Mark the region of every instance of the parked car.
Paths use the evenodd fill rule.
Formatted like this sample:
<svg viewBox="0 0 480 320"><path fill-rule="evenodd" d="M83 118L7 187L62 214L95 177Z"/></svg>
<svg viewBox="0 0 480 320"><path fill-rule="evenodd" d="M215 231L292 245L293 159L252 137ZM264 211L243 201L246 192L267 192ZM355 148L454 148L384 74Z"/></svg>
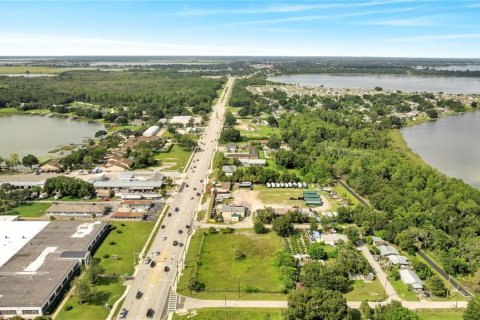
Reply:
<svg viewBox="0 0 480 320"><path fill-rule="evenodd" d="M178 212L180 210L177 206L175 209L175 212Z"/></svg>
<svg viewBox="0 0 480 320"><path fill-rule="evenodd" d="M174 240L173 242L173 246L177 246L179 244L178 241Z"/></svg>
<svg viewBox="0 0 480 320"><path fill-rule="evenodd" d="M151 308L150 307L147 311L146 316L148 318L153 318L155 311Z"/></svg>
<svg viewBox="0 0 480 320"><path fill-rule="evenodd" d="M119 317L120 319L124 319L126 316L128 312L127 309L123 308L122 308L119 313Z"/></svg>
<svg viewBox="0 0 480 320"><path fill-rule="evenodd" d="M172 213L170 212L168 212L167 216L170 217L172 216Z"/></svg>
<svg viewBox="0 0 480 320"><path fill-rule="evenodd" d="M56 200L58 200L62 198L64 196L60 193L59 193L55 195L54 198Z"/></svg>

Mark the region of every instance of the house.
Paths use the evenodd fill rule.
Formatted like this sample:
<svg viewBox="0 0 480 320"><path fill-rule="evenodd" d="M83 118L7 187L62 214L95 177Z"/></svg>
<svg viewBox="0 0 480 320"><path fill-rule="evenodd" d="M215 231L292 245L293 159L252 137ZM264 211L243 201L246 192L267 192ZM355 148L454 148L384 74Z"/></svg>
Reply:
<svg viewBox="0 0 480 320"><path fill-rule="evenodd" d="M239 158L238 160L240 161L241 165L246 166L264 166L266 165L266 161L265 159L251 158Z"/></svg>
<svg viewBox="0 0 480 320"><path fill-rule="evenodd" d="M62 168L58 161L54 160L40 167L40 172L45 173L57 173L62 171Z"/></svg>
<svg viewBox="0 0 480 320"><path fill-rule="evenodd" d="M388 245L388 243L379 237L373 236L371 236L371 239L374 245L378 248L378 247Z"/></svg>
<svg viewBox="0 0 480 320"><path fill-rule="evenodd" d="M237 168L235 165L226 165L228 166L224 166L223 165L222 170L225 174L228 177L232 176L235 172Z"/></svg>
<svg viewBox="0 0 480 320"><path fill-rule="evenodd" d="M237 217L238 218L242 218L246 217L247 212L247 208L241 205L227 205L223 204L221 208L221 212L224 219L224 220L229 221L235 221Z"/></svg>
<svg viewBox="0 0 480 320"><path fill-rule="evenodd" d="M99 216L103 215L105 211L105 205L99 204L86 204L88 203L80 204L58 203L59 204L54 204L48 208L45 212L45 214L51 216L51 215L72 216L93 216L91 215Z"/></svg>
<svg viewBox="0 0 480 320"><path fill-rule="evenodd" d="M409 261L408 260L405 256L397 255L390 255L387 257L392 265L404 266L408 266L409 265Z"/></svg>
<svg viewBox="0 0 480 320"><path fill-rule="evenodd" d="M222 182L220 187L217 187L216 189L216 193L219 194L223 194L230 193L231 187L231 182Z"/></svg>
<svg viewBox="0 0 480 320"><path fill-rule="evenodd" d="M393 255L399 255L399 253L394 247L387 245L383 245L378 247L379 250L381 255L385 257L387 257Z"/></svg>
<svg viewBox="0 0 480 320"><path fill-rule="evenodd" d="M229 152L233 153L237 151L237 145L233 143L229 143L226 148L226 151Z"/></svg>
<svg viewBox="0 0 480 320"><path fill-rule="evenodd" d="M96 197L100 199L104 199L109 198L111 197L111 193L110 190L104 189L100 190L97 190L96 193Z"/></svg>
<svg viewBox="0 0 480 320"><path fill-rule="evenodd" d="M320 241L327 245L335 246L339 244L342 240L342 242L346 242L348 239L349 238L345 235L341 234L321 234L320 239Z"/></svg>
<svg viewBox="0 0 480 320"><path fill-rule="evenodd" d="M148 128L143 134L144 137L150 137L154 136L160 131L160 127L158 126L152 126Z"/></svg>
<svg viewBox="0 0 480 320"><path fill-rule="evenodd" d="M422 290L423 288L423 283L416 273L413 271L409 269L402 269L399 271L401 280L405 285L410 286L412 287L413 291L417 292Z"/></svg>
<svg viewBox="0 0 480 320"><path fill-rule="evenodd" d="M130 220L143 220L145 216L145 213L141 212L118 212L118 211L111 214L111 218L115 219Z"/></svg>

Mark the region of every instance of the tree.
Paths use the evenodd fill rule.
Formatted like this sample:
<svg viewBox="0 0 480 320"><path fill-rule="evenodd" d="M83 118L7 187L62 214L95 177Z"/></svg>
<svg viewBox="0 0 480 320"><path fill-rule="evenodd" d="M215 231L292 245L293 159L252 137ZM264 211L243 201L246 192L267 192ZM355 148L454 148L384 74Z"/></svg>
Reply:
<svg viewBox="0 0 480 320"><path fill-rule="evenodd" d="M360 239L359 228L355 226L349 226L343 230L343 232L354 245L356 245L359 243Z"/></svg>
<svg viewBox="0 0 480 320"><path fill-rule="evenodd" d="M256 221L254 224L254 229L255 233L260 234L264 234L268 232L268 230L261 221Z"/></svg>
<svg viewBox="0 0 480 320"><path fill-rule="evenodd" d="M282 140L280 136L277 134L271 135L267 143L267 147L271 148L272 149L276 149L280 148Z"/></svg>
<svg viewBox="0 0 480 320"><path fill-rule="evenodd" d="M463 320L476 320L480 319L480 300L477 298L473 298L475 299L470 300L465 311L463 315Z"/></svg>
<svg viewBox="0 0 480 320"><path fill-rule="evenodd" d="M427 279L426 283L427 287L434 296L445 297L447 294L447 288L446 288L444 283L440 278L440 277L436 275L432 275Z"/></svg>
<svg viewBox="0 0 480 320"><path fill-rule="evenodd" d="M318 224L315 218L311 218L310 221L310 231L313 232L318 230Z"/></svg>
<svg viewBox="0 0 480 320"><path fill-rule="evenodd" d="M107 135L107 131L103 130L100 130L96 132L95 135L96 138L102 138L102 137Z"/></svg>
<svg viewBox="0 0 480 320"><path fill-rule="evenodd" d="M274 116L270 114L267 118L267 123L268 121L269 126L274 127L278 127L278 121Z"/></svg>
<svg viewBox="0 0 480 320"><path fill-rule="evenodd" d="M234 250L233 257L236 260L244 260L246 258L246 254L241 250L238 248L237 248Z"/></svg>
<svg viewBox="0 0 480 320"><path fill-rule="evenodd" d="M428 117L432 119L434 119L438 118L438 112L434 109L428 109L425 111Z"/></svg>
<svg viewBox="0 0 480 320"><path fill-rule="evenodd" d="M78 298L81 304L82 303L89 303L93 301L96 293L94 288L92 284L86 276L80 276L75 279L74 284L75 290L74 288L74 293Z"/></svg>
<svg viewBox="0 0 480 320"><path fill-rule="evenodd" d="M303 286L307 288L319 288L331 290L339 291L344 293L350 291L352 282L348 279L348 274L345 274L334 265L324 265L318 262L315 262L307 264L303 267L303 274L300 279Z"/></svg>
<svg viewBox="0 0 480 320"><path fill-rule="evenodd" d="M311 258L315 260L322 260L326 258L327 258L327 254L324 249L323 245L319 243L314 243L310 244L307 251Z"/></svg>
<svg viewBox="0 0 480 320"><path fill-rule="evenodd" d="M195 275L190 278L188 283L188 287L190 291L200 292L204 290L205 290L205 285L204 283L199 281L197 277Z"/></svg>
<svg viewBox="0 0 480 320"><path fill-rule="evenodd" d="M282 237L287 237L292 234L293 234L294 230L293 224L283 216L280 216L273 220L272 224L272 228L276 233Z"/></svg>
<svg viewBox="0 0 480 320"><path fill-rule="evenodd" d="M270 224L277 216L277 215L274 209L270 207L266 207L266 208L257 210L255 216L255 221L257 221L261 222L265 224Z"/></svg>
<svg viewBox="0 0 480 320"><path fill-rule="evenodd" d="M224 128L221 134L220 139L221 140L224 142L237 142L241 141L241 136L240 131L234 128Z"/></svg>
<svg viewBox="0 0 480 320"><path fill-rule="evenodd" d="M22 165L31 169L34 168L32 167L39 164L39 160L33 155L29 154L22 158Z"/></svg>
<svg viewBox="0 0 480 320"><path fill-rule="evenodd" d="M351 316L348 311L346 300L340 292L321 289L302 289L291 293L288 298L288 308L284 315L284 320L296 320L300 319L305 320L323 320L334 319L351 320Z"/></svg>
<svg viewBox="0 0 480 320"><path fill-rule="evenodd" d="M86 276L92 284L96 284L97 283L100 276L101 275L105 272L105 270L96 259L93 259L91 264L86 270Z"/></svg>
<svg viewBox="0 0 480 320"><path fill-rule="evenodd" d="M378 305L375 309L374 315L373 319L378 320L420 320L420 317L415 314L415 313L404 307L403 307L399 301L393 301L389 304L385 305Z"/></svg>
<svg viewBox="0 0 480 320"><path fill-rule="evenodd" d="M20 164L19 155L16 153L12 153L6 161L7 162L10 169L16 169L16 167Z"/></svg>
<svg viewBox="0 0 480 320"><path fill-rule="evenodd" d="M361 304L359 309L362 313L362 319L363 319L367 320L372 318L373 312L372 314L372 309L369 304L368 301L364 300Z"/></svg>
<svg viewBox="0 0 480 320"><path fill-rule="evenodd" d="M234 115L229 111L228 110L225 114L225 125L230 126L232 126L236 124L236 119Z"/></svg>

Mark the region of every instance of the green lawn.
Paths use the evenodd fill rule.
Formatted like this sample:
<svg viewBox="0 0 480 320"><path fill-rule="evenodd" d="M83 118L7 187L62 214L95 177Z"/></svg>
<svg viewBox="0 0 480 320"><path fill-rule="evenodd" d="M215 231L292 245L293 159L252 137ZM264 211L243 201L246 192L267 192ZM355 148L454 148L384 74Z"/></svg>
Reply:
<svg viewBox="0 0 480 320"><path fill-rule="evenodd" d="M277 204L294 206L295 205L305 207L305 204L303 200L289 200L289 197L298 197L303 196L303 191L306 189L292 188L268 188L265 186L260 185L256 185L253 192L257 192L259 200L263 202L266 205L272 205Z"/></svg>
<svg viewBox="0 0 480 320"><path fill-rule="evenodd" d="M175 314L173 318L175 320L193 319L198 320L261 320L266 318L269 314L271 320L282 320L282 309L264 308L208 308L206 309L201 309L190 313L190 315L186 315L180 316ZM193 314L198 314L194 316Z"/></svg>
<svg viewBox="0 0 480 320"><path fill-rule="evenodd" d="M408 301L418 301L417 295L413 292L409 290L405 284L399 279L400 280L395 280L389 279L395 291L398 295L401 298Z"/></svg>
<svg viewBox="0 0 480 320"><path fill-rule="evenodd" d="M122 284L122 279L118 277L111 278L102 278L96 286L97 294L96 301L92 304L79 304L77 297L70 297L65 305L70 305L74 308L68 311L65 311L64 307L59 313L55 320L102 320L107 318L110 310L104 307L106 303L113 305L118 298L123 294L125 288Z"/></svg>
<svg viewBox="0 0 480 320"><path fill-rule="evenodd" d="M206 291L198 293L192 293L194 297L202 299L236 299L279 300L286 299L285 295L280 293L283 288L280 274L275 265L275 253L283 250L281 239L274 232L264 235L257 235L250 229L238 230L233 234L208 234L205 238L201 249L202 232L207 230L201 229L195 234L188 250L186 268L179 282L178 293L190 296L192 292L188 291L188 281L196 267L197 253L201 251L200 259L201 264L198 268L198 279L206 284ZM238 248L246 254L246 259L238 261L233 258L233 251ZM262 291L266 293L247 293L247 291ZM237 292L240 285L240 298Z"/></svg>
<svg viewBox="0 0 480 320"><path fill-rule="evenodd" d="M371 282L367 282L360 280L355 280L353 286L354 290L346 294L344 294L345 298L349 301L365 301L363 300L375 301L384 300L384 290L379 280L377 279Z"/></svg>
<svg viewBox="0 0 480 320"><path fill-rule="evenodd" d="M337 194L343 198L347 198L351 204L355 205L359 204L359 201L343 187L343 186L338 183L337 182L333 188L333 189Z"/></svg>
<svg viewBox="0 0 480 320"><path fill-rule="evenodd" d="M25 218L32 217L38 217L42 216L45 212L45 210L49 208L51 205L51 203L44 203L36 202L34 203L24 204L9 211L4 214L9 215L18 215Z"/></svg>
<svg viewBox="0 0 480 320"><path fill-rule="evenodd" d="M274 128L267 126L263 125L253 124L250 119L237 119L237 123L238 123L236 128L240 130L241 135L247 138L247 139L252 138L256 139L264 137L268 139L270 136L279 130L278 128ZM246 130L245 127L246 125L251 130ZM240 128L239 125L243 125Z"/></svg>
<svg viewBox="0 0 480 320"><path fill-rule="evenodd" d="M463 310L443 309L422 309L420 310L416 310L415 313L423 320L462 320Z"/></svg>
<svg viewBox="0 0 480 320"><path fill-rule="evenodd" d="M140 252L154 226L154 222L111 222L110 224L117 228L111 231L95 253L94 258L100 259L101 265L106 269L106 273L120 275L129 274L133 274L134 268L134 254ZM112 259L111 255L118 255L119 259L117 260ZM113 240L116 244L110 244ZM108 258L103 257L108 254Z"/></svg>
<svg viewBox="0 0 480 320"><path fill-rule="evenodd" d="M183 172L185 168L192 153L192 151L186 151L182 149L177 145L175 144L168 153L158 153L155 157L155 159L159 160L166 164L171 162L171 166L167 167L166 170Z"/></svg>
<svg viewBox="0 0 480 320"><path fill-rule="evenodd" d="M15 108L13 107L9 107L7 108L0 108L0 115L5 114L5 115L17 113L22 113Z"/></svg>

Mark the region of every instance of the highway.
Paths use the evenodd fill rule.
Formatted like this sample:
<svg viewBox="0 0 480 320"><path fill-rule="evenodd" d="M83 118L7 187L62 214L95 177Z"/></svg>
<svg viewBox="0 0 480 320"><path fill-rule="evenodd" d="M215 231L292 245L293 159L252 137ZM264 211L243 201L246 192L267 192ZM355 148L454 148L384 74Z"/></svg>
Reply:
<svg viewBox="0 0 480 320"><path fill-rule="evenodd" d="M152 319L160 319L167 314L167 308L170 290L173 284L186 249L185 244L189 233L195 226L195 214L199 204L200 196L203 191L213 157L223 125L225 105L229 99L235 79L230 77L227 83L212 111L210 121L198 143L198 147L188 168L178 181L180 187L175 195L167 203L170 207L169 212L170 216L166 216L162 223L165 227L160 228L154 240L149 253L153 253L152 258L156 263L153 267L148 263L140 260L136 275L130 287L122 307L128 310L125 319L146 319L148 310L153 309ZM180 245L174 245L172 241L178 241ZM164 267L170 268L167 272ZM136 295L140 290L141 294Z"/></svg>

